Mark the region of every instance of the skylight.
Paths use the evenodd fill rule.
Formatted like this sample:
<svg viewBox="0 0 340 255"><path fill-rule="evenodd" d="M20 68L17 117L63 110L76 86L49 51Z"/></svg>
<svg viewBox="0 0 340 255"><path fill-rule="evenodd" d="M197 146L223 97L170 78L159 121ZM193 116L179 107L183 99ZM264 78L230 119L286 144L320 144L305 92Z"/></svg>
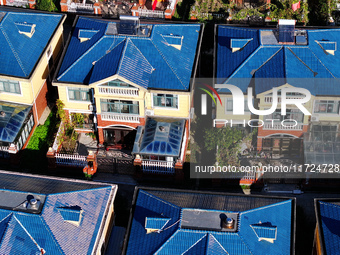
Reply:
<svg viewBox="0 0 340 255"><path fill-rule="evenodd" d="M78 35L78 40L79 38L80 42L82 42L90 40L99 30L91 30L83 29L79 29Z"/></svg>

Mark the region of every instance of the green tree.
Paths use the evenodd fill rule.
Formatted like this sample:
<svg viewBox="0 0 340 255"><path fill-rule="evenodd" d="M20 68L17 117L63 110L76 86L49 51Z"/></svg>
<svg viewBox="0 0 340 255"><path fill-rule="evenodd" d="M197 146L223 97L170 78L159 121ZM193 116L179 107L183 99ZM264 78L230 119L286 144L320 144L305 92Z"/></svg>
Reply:
<svg viewBox="0 0 340 255"><path fill-rule="evenodd" d="M58 11L58 10L55 5L53 1L51 0L38 0L36 7L36 9L37 9L50 12L57 11Z"/></svg>
<svg viewBox="0 0 340 255"><path fill-rule="evenodd" d="M238 166L239 164L238 154L241 152L241 144L252 139L253 133L257 131L255 129L254 132L248 134L244 129L240 129L228 127L222 128L215 128L206 130L204 139L205 141L205 148L210 151L217 149L216 156L216 160L220 166L224 166L231 165Z"/></svg>

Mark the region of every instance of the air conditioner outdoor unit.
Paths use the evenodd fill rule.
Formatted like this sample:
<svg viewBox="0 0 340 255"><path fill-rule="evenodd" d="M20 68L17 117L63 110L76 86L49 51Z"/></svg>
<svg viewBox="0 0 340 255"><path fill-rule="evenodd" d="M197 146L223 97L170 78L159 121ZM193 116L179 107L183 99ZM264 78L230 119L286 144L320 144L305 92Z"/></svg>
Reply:
<svg viewBox="0 0 340 255"><path fill-rule="evenodd" d="M145 113L146 116L153 116L154 114L154 110L146 110Z"/></svg>
<svg viewBox="0 0 340 255"><path fill-rule="evenodd" d="M318 122L319 120L319 116L317 115L312 115L311 117L311 121L314 122Z"/></svg>

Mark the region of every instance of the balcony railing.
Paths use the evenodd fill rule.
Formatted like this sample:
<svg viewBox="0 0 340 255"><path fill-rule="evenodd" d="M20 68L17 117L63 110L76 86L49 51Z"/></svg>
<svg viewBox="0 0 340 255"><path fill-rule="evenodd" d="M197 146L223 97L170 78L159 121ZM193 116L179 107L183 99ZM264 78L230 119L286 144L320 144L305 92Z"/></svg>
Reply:
<svg viewBox="0 0 340 255"><path fill-rule="evenodd" d="M173 174L175 173L174 162L166 161L157 161L143 160L142 163L142 168L143 172L147 173L162 174Z"/></svg>
<svg viewBox="0 0 340 255"><path fill-rule="evenodd" d="M6 1L6 5L9 6L24 7L26 7L29 3L29 1L27 0L8 0L10 1Z"/></svg>
<svg viewBox="0 0 340 255"><path fill-rule="evenodd" d="M101 119L105 121L116 121L127 122L136 123L140 123L140 116L136 115L117 114L107 113L102 113L101 115Z"/></svg>
<svg viewBox="0 0 340 255"><path fill-rule="evenodd" d="M301 123L289 122L285 121L283 126L281 122L265 122L263 126L263 129L268 130L302 130L303 128L303 124Z"/></svg>
<svg viewBox="0 0 340 255"><path fill-rule="evenodd" d="M72 2L71 4L68 4L68 12L80 12L85 11L86 13L91 12L95 11L94 10L93 5L91 4L75 3Z"/></svg>
<svg viewBox="0 0 340 255"><path fill-rule="evenodd" d="M139 94L138 89L134 88L124 88L114 87L106 86L102 86L100 87L99 88L99 92L100 94L113 95L133 96L138 96Z"/></svg>
<svg viewBox="0 0 340 255"><path fill-rule="evenodd" d="M82 168L86 166L87 165L87 161L86 156L78 155L61 154L57 153L56 155L55 153L56 163L57 165L66 166L78 167Z"/></svg>
<svg viewBox="0 0 340 255"><path fill-rule="evenodd" d="M151 18L159 18L163 19L165 17L164 15L164 11L158 11L146 10L142 9L144 10L138 10L139 14L140 17Z"/></svg>
<svg viewBox="0 0 340 255"><path fill-rule="evenodd" d="M272 103L273 101L273 97L271 96L265 96L264 99L264 103ZM286 96L286 99L301 99L305 97L302 96ZM278 103L281 103L281 96L278 96Z"/></svg>

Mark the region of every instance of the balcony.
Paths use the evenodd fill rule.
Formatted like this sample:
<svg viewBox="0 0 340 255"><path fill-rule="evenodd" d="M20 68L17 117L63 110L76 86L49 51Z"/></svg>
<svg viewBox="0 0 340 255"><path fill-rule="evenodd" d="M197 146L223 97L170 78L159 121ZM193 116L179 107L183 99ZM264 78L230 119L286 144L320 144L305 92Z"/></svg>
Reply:
<svg viewBox="0 0 340 255"><path fill-rule="evenodd" d="M6 1L6 6L11 6L20 7L27 8L25 7L29 5L29 1L27 0L8 0L10 1Z"/></svg>
<svg viewBox="0 0 340 255"><path fill-rule="evenodd" d="M283 126L281 122L265 122L263 126L263 129L266 130L302 130L303 128L303 124L301 123L289 122L285 121Z"/></svg>
<svg viewBox="0 0 340 255"><path fill-rule="evenodd" d="M125 122L136 123L140 123L140 116L138 115L134 115L120 114L106 113L102 113L101 115L101 119L105 121L112 121Z"/></svg>
<svg viewBox="0 0 340 255"><path fill-rule="evenodd" d="M93 13L94 11L93 4L80 3L76 3L72 2L73 3L68 4L68 12L72 12L85 13Z"/></svg>
<svg viewBox="0 0 340 255"><path fill-rule="evenodd" d="M175 173L174 162L168 161L157 161L143 160L142 163L142 169L144 173L161 174L173 174Z"/></svg>
<svg viewBox="0 0 340 255"><path fill-rule="evenodd" d="M136 98L139 94L139 90L136 88L124 88L108 86L100 86L99 88L99 92L100 94L109 95L115 95L132 96L136 96Z"/></svg>

